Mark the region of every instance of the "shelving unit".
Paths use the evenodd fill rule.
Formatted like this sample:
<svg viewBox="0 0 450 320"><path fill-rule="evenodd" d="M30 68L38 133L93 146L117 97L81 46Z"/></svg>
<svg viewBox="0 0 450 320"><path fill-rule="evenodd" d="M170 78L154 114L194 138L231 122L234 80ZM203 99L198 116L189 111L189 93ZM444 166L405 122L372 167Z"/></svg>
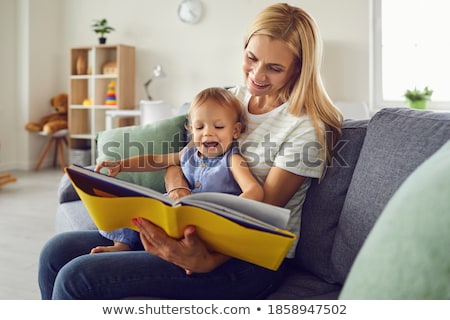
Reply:
<svg viewBox="0 0 450 320"><path fill-rule="evenodd" d="M95 139L98 132L105 130L106 110L122 110L135 108L135 48L127 45L99 45L93 46L72 48L70 54L70 79L68 120L69 132L69 142L71 157L71 162L83 165L95 164L96 154L96 148ZM108 87L113 80L115 84L115 105L106 104ZM134 118L120 118L117 126L133 125Z"/></svg>

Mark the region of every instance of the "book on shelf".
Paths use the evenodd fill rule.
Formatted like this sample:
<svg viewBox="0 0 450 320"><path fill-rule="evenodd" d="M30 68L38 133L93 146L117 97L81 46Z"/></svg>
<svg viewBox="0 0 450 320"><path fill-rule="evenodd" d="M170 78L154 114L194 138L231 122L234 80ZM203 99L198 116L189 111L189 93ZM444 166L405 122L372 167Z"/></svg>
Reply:
<svg viewBox="0 0 450 320"><path fill-rule="evenodd" d="M278 268L297 236L285 229L291 212L287 209L230 194L211 192L195 193L176 201L157 191L76 165L72 165L66 168L66 173L99 230L110 231L121 228L127 228L138 230L131 222L133 218L141 217L148 220L161 228L171 237L178 239L182 237L184 229L189 225L195 226L198 236L205 242L209 249L215 251L274 270Z"/></svg>

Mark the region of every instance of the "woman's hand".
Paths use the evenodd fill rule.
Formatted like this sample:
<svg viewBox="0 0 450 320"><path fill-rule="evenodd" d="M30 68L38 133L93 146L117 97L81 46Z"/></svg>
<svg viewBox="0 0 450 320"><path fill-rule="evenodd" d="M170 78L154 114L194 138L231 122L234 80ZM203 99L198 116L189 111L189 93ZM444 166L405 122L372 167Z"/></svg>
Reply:
<svg viewBox="0 0 450 320"><path fill-rule="evenodd" d="M133 220L133 224L139 228L141 241L146 251L178 266L184 269L188 275L194 273L204 273L212 271L230 258L218 253L210 252L195 232L195 227L189 225L184 231L184 237L178 240L170 237L160 228L145 219L139 218Z"/></svg>
<svg viewBox="0 0 450 320"><path fill-rule="evenodd" d="M113 161L103 160L96 165L95 170L97 172L101 172L99 171L103 168L107 169L108 173L108 175L113 176L117 176L120 171L121 171L122 167L121 162L120 160L116 161Z"/></svg>

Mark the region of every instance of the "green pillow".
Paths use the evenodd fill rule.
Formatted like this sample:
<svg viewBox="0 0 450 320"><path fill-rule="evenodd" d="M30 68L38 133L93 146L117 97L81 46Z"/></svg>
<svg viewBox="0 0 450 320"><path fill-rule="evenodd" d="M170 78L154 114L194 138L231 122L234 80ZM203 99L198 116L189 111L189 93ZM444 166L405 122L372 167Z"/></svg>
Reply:
<svg viewBox="0 0 450 320"><path fill-rule="evenodd" d="M367 238L352 267L339 298L344 299L403 299L407 300L450 299L450 144L450 139L446 144L417 168L404 182L390 200Z"/></svg>
<svg viewBox="0 0 450 320"><path fill-rule="evenodd" d="M117 160L143 154L154 153L170 153L180 151L186 143L185 125L186 115L182 115L163 120L143 126L135 126L121 127L105 131L98 133L97 138L98 153L97 162L104 160ZM118 178L126 180L161 192L165 192L164 176L165 170L153 172L125 172L119 173Z"/></svg>

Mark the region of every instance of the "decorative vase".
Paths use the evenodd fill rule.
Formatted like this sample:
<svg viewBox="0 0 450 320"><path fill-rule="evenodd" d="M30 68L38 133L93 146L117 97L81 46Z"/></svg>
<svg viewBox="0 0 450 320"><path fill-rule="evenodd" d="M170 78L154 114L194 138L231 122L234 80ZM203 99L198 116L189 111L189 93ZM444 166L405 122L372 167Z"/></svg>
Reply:
<svg viewBox="0 0 450 320"><path fill-rule="evenodd" d="M83 55L79 55L76 60L76 74L78 75L82 75L86 74L86 60L84 56Z"/></svg>
<svg viewBox="0 0 450 320"><path fill-rule="evenodd" d="M427 104L427 100L417 100L413 101L409 101L409 106L412 108L422 110L426 109Z"/></svg>

